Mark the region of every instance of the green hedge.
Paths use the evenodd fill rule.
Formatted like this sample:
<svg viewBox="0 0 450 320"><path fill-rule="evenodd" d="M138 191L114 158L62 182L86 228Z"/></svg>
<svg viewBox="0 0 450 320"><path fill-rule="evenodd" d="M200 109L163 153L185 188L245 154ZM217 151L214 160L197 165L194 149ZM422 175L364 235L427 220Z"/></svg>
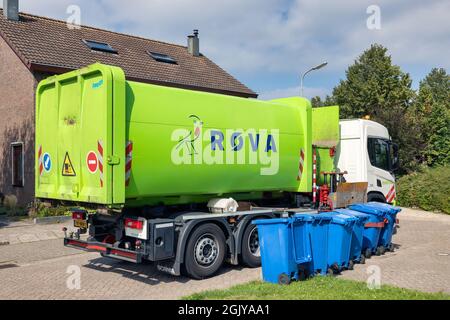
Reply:
<svg viewBox="0 0 450 320"><path fill-rule="evenodd" d="M450 214L450 166L440 166L442 167L426 168L419 172L417 172L401 177L397 182L398 205L406 207L418 207L425 210L434 211L438 211Z"/></svg>

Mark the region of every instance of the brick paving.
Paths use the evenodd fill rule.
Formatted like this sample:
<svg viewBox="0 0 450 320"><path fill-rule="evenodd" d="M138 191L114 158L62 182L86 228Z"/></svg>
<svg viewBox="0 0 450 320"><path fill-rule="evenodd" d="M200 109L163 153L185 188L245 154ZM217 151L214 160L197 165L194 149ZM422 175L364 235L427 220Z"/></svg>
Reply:
<svg viewBox="0 0 450 320"><path fill-rule="evenodd" d="M34 242L46 240L59 239L63 238L64 234L62 230L63 226L69 227L72 225L72 221L60 223L39 225L41 224L35 224L30 221L26 221L10 222L6 220L1 220L2 225L0 225L0 244L8 244L12 245L16 244Z"/></svg>
<svg viewBox="0 0 450 320"><path fill-rule="evenodd" d="M40 240L37 241L0 246L0 299L177 299L186 295L205 290L226 288L236 284L260 279L260 268L252 269L226 266L218 276L206 280L198 281L180 277L174 277L157 271L153 264L136 265L101 257L95 253L86 253L63 247L60 239ZM435 292L442 291L450 294L450 216L443 215L408 209L399 214L401 228L394 238L394 242L398 247L395 252L372 258L364 265L356 265L355 270L343 272L339 277L364 281L370 276L366 272L368 266L374 264L380 267L382 284L388 284L425 291ZM70 275L67 271L69 266L79 266L81 271L81 289L68 289L66 283ZM0 228L1 235L4 228Z"/></svg>
<svg viewBox="0 0 450 320"><path fill-rule="evenodd" d="M342 278L364 281L369 277L367 266L375 265L380 267L382 284L390 284L395 286L429 292L443 292L450 293L450 216L409 209L405 209L399 214L400 228L393 241L397 248L393 253L387 253L382 256L375 256L368 260L365 265L356 265L354 270L342 273Z"/></svg>

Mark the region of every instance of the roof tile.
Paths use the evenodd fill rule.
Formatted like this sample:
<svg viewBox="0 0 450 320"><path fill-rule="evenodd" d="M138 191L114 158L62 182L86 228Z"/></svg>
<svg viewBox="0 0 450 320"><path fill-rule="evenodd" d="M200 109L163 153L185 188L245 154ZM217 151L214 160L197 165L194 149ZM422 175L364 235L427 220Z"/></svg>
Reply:
<svg viewBox="0 0 450 320"><path fill-rule="evenodd" d="M0 34L30 68L33 65L46 65L69 69L77 69L96 62L118 66L123 69L127 77L138 81L196 88L200 90L220 92L249 97L257 97L256 93L244 85L206 57L202 55L198 57L192 56L184 46L157 41L95 28L83 26L79 29L68 29L66 22L22 13L18 22L5 19L0 8ZM91 50L83 43L82 39L107 43L117 50L118 54L105 53ZM149 56L147 51L157 52L171 56L176 60L178 64L169 64L156 61Z"/></svg>

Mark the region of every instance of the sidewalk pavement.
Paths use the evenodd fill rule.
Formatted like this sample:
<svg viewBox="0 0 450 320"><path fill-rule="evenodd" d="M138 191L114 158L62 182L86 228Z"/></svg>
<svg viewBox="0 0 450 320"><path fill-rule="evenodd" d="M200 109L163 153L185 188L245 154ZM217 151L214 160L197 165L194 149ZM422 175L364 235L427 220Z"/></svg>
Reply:
<svg viewBox="0 0 450 320"><path fill-rule="evenodd" d="M61 223L49 224L41 225L43 224L36 224L31 220L16 221L12 222L5 219L0 219L0 246L4 245L8 245L33 242L47 240L60 239L64 238L64 233L62 230L63 226L68 228L72 227L72 220Z"/></svg>

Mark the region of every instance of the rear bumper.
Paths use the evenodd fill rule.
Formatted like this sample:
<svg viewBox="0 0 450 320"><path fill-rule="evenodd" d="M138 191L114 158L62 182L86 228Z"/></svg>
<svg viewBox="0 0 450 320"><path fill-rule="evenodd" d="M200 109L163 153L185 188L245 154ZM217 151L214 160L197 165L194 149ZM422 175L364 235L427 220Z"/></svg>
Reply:
<svg viewBox="0 0 450 320"><path fill-rule="evenodd" d="M100 252L103 256L117 259L135 263L142 263L142 253L130 250L115 247L111 244L93 241L87 241L69 238L64 238L64 246L91 252Z"/></svg>

